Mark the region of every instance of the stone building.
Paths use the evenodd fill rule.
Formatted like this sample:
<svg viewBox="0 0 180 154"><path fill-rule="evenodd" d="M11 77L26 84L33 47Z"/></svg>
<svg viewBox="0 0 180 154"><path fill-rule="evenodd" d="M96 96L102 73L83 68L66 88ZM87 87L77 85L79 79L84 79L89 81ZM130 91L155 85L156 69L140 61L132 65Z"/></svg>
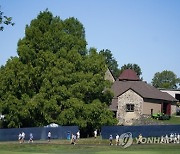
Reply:
<svg viewBox="0 0 180 154"><path fill-rule="evenodd" d="M109 68L108 68L106 72L105 73L105 80L108 80L113 83L115 82L115 79L112 73Z"/></svg>
<svg viewBox="0 0 180 154"><path fill-rule="evenodd" d="M130 69L126 69L128 70L123 71L119 78L114 82L112 86L112 90L114 94L114 96L111 103L110 108L114 112L116 116L119 121L119 125L123 124L124 125L132 125L134 121L138 120L139 119L144 115L149 116L154 113L164 113L169 115L173 114L174 110L170 110L176 107L177 100L173 97L167 93L162 92L159 90L143 81L141 81L134 71Z"/></svg>

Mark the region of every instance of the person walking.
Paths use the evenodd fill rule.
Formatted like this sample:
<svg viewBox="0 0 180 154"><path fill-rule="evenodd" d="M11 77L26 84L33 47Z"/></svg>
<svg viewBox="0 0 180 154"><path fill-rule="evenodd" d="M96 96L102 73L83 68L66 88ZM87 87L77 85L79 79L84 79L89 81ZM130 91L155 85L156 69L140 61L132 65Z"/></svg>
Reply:
<svg viewBox="0 0 180 154"><path fill-rule="evenodd" d="M139 139L138 144L141 144L142 140L142 134L139 134Z"/></svg>
<svg viewBox="0 0 180 154"><path fill-rule="evenodd" d="M119 136L120 135L116 134L116 145L119 145Z"/></svg>
<svg viewBox="0 0 180 154"><path fill-rule="evenodd" d="M113 139L112 135L110 135L109 140L109 145L114 145L112 143Z"/></svg>
<svg viewBox="0 0 180 154"><path fill-rule="evenodd" d="M97 138L97 130L98 129L94 130L94 138Z"/></svg>
<svg viewBox="0 0 180 154"><path fill-rule="evenodd" d="M77 135L77 139L80 139L80 131L79 131L75 134Z"/></svg>
<svg viewBox="0 0 180 154"><path fill-rule="evenodd" d="M72 134L71 137L71 144L75 145L76 143L76 135Z"/></svg>
<svg viewBox="0 0 180 154"><path fill-rule="evenodd" d="M19 143L22 143L22 133L20 132L18 136Z"/></svg>
<svg viewBox="0 0 180 154"><path fill-rule="evenodd" d="M33 143L33 134L31 133L30 132L29 139L28 143L31 143L29 142Z"/></svg>
<svg viewBox="0 0 180 154"><path fill-rule="evenodd" d="M50 142L51 138L51 132L49 130L48 135L48 142Z"/></svg>
<svg viewBox="0 0 180 154"><path fill-rule="evenodd" d="M22 137L22 141L24 144L25 140L25 133L23 131L21 135Z"/></svg>

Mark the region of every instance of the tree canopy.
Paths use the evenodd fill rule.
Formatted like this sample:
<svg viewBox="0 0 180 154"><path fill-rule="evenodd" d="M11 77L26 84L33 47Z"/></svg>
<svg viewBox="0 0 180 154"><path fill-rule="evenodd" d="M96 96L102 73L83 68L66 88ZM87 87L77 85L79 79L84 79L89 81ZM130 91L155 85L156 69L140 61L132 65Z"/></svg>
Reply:
<svg viewBox="0 0 180 154"><path fill-rule="evenodd" d="M5 13L1 11L1 5L0 7L0 31L3 31L4 30L4 26L7 25L12 25L13 27L14 23L13 21L12 23L12 17L9 17L3 14Z"/></svg>
<svg viewBox="0 0 180 154"><path fill-rule="evenodd" d="M152 80L152 85L157 88L161 88L172 89L177 89L178 85L179 83L180 85L180 78L177 78L176 74L174 72L166 70L163 70L165 71L155 73L155 74Z"/></svg>
<svg viewBox="0 0 180 154"><path fill-rule="evenodd" d="M111 125L117 122L112 113L108 108L109 103L112 97L112 93L107 88L110 87L110 82L104 80L104 74L107 69L105 64L104 57L100 54L94 48L86 49L85 31L83 25L74 17L63 20L58 17L54 17L50 11L47 10L40 13L36 19L32 20L30 24L26 26L24 38L20 39L18 43L18 57L14 57L8 60L5 66L2 66L0 70L0 113L6 116L1 126L7 128L18 127L44 126L53 122L63 125L77 125L81 128L99 128L103 125ZM105 86L107 90L103 93Z"/></svg>
<svg viewBox="0 0 180 154"><path fill-rule="evenodd" d="M114 57L113 56L110 50L106 49L105 51L104 49L99 52L99 53L105 57L105 60L106 64L111 71L115 78L117 78L119 76L120 70L118 68L118 64Z"/></svg>

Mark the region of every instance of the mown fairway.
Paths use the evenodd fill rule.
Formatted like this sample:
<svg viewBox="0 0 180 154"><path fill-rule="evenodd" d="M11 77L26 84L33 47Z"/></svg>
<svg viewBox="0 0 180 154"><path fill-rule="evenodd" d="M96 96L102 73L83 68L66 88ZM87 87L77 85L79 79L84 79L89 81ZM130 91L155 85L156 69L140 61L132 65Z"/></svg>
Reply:
<svg viewBox="0 0 180 154"><path fill-rule="evenodd" d="M116 145L110 146L108 144L108 140L94 139L82 139L76 144L78 145L70 145L68 140L53 140L50 144L46 141L36 141L32 144L28 144L27 142L23 144L19 144L18 142L0 142L0 154L28 154L33 153L37 154L44 153L65 153L81 154L85 153L110 154L119 154L117 153L126 154L166 154L164 153L171 154L179 154L180 148L180 144L159 144L139 145L135 144L125 149L120 146L114 146Z"/></svg>

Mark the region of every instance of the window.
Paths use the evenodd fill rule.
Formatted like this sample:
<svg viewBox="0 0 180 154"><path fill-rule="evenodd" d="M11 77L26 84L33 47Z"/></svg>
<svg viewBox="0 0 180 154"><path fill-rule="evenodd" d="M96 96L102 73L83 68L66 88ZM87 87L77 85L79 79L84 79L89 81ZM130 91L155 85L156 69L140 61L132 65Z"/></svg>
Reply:
<svg viewBox="0 0 180 154"><path fill-rule="evenodd" d="M126 112L134 112L134 104L126 104Z"/></svg>
<svg viewBox="0 0 180 154"><path fill-rule="evenodd" d="M175 98L180 102L180 94L175 94Z"/></svg>
<svg viewBox="0 0 180 154"><path fill-rule="evenodd" d="M117 116L117 111L113 111L114 114L113 115L114 118L118 117Z"/></svg>

